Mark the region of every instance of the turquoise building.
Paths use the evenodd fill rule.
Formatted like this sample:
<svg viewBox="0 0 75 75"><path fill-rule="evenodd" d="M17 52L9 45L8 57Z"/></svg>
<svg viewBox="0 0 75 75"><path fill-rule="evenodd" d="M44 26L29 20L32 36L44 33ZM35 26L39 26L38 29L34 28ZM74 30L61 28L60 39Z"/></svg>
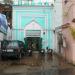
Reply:
<svg viewBox="0 0 75 75"><path fill-rule="evenodd" d="M53 49L53 43L54 45L53 39L54 41L53 37L54 39L54 34L53 30L54 28L52 18L53 18L53 14L52 11L53 13L53 8L51 3L47 2L43 2L43 3L40 1L36 3L35 4L34 0L32 1L28 1L24 2L24 0L17 0L17 3L16 1L14 5L13 3L13 7L12 10L13 8L12 19L12 24L13 22L12 26L13 24L12 33L12 39L15 40L20 40L25 42L26 47L28 47L28 44L31 42L33 44L34 48L35 49L39 50L41 48L46 50L47 47L51 49Z"/></svg>

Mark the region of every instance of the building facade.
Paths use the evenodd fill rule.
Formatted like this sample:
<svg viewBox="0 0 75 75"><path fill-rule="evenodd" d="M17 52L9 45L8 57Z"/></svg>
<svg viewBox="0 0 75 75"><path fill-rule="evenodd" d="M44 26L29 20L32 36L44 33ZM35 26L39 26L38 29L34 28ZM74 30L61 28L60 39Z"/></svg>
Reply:
<svg viewBox="0 0 75 75"><path fill-rule="evenodd" d="M31 39L30 42L34 43L36 45L41 46L41 48L46 50L47 47L51 49L53 49L53 45L54 47L53 42L54 35L53 30L54 28L53 23L53 19L52 21L53 15L52 17L53 13L52 14L53 10L53 7L50 5L52 5L50 1L50 3L46 1L47 2L42 2L38 0L38 2L36 1L29 1L24 3L22 0L18 0L18 2L15 2L17 3L13 5L12 23L13 23L12 26L13 24L12 35L12 39L15 40L13 39L18 40L20 40L25 42L26 45L27 42L26 41L27 39ZM37 43L34 42L38 41L37 42ZM29 41L28 42L29 44Z"/></svg>
<svg viewBox="0 0 75 75"><path fill-rule="evenodd" d="M55 36L54 41L54 50L57 54L58 53L60 52L59 47L59 43L58 45L59 41L59 36L60 38L59 34L61 34L58 32L61 32L61 28L59 31L59 27L63 24L63 11L62 4L62 0L55 0L54 4L53 13L53 23L55 31L54 38Z"/></svg>
<svg viewBox="0 0 75 75"><path fill-rule="evenodd" d="M75 19L75 1L73 0L62 0L63 8L63 24L70 23L73 19L74 17Z"/></svg>
<svg viewBox="0 0 75 75"><path fill-rule="evenodd" d="M65 59L70 63L75 64L75 39L74 39L72 34L71 27L74 28L75 31L75 19L74 21L75 17L75 0L62 0L63 8L63 25L66 27L62 29L62 34L65 40L66 44L66 48L63 48L63 52L64 51L62 55L62 57L63 55Z"/></svg>

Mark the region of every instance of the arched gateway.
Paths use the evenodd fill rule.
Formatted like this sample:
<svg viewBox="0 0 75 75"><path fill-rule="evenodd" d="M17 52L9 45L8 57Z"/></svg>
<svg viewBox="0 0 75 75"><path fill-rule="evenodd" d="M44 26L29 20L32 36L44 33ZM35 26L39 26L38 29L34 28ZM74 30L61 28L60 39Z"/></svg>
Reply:
<svg viewBox="0 0 75 75"><path fill-rule="evenodd" d="M15 35L11 37L13 38L12 39L24 41L25 43L26 45L27 43L26 47L28 47L28 43L29 43L31 42L33 46L33 47L35 51L37 47L37 50L43 48L41 49L45 49L45 51L47 51L46 49L47 47L51 49L53 49L54 37L53 29L54 27L52 21L53 8L50 6L44 6L40 5L42 6L13 6L13 10L12 15L13 13L12 22L13 28L12 35Z"/></svg>
<svg viewBox="0 0 75 75"><path fill-rule="evenodd" d="M25 26L24 31L24 33L25 37L24 35L25 39L24 37L26 48L28 49L30 44L31 44L32 50L36 51L37 50L38 51L42 49L42 38L43 30L41 26L35 21L34 20L32 21Z"/></svg>

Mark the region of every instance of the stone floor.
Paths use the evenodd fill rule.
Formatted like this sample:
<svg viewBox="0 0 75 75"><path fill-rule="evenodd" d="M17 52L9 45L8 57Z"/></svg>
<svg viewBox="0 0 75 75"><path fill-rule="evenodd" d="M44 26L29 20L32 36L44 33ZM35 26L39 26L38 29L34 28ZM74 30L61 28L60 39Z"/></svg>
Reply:
<svg viewBox="0 0 75 75"><path fill-rule="evenodd" d="M41 54L33 54L33 55L29 57L30 56L26 56L24 57L20 60L12 59L13 60L8 59L4 60L5 61L0 60L0 75L75 75L75 66L72 65L67 63L66 61L59 57L55 55L51 56L47 54L44 56L39 55Z"/></svg>

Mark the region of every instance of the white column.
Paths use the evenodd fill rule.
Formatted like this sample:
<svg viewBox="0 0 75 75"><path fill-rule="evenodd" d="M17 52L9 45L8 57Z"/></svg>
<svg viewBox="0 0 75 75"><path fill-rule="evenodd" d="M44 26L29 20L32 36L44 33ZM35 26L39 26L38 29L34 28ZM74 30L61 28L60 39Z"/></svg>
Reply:
<svg viewBox="0 0 75 75"><path fill-rule="evenodd" d="M30 6L32 3L32 1L30 0L29 3Z"/></svg>

